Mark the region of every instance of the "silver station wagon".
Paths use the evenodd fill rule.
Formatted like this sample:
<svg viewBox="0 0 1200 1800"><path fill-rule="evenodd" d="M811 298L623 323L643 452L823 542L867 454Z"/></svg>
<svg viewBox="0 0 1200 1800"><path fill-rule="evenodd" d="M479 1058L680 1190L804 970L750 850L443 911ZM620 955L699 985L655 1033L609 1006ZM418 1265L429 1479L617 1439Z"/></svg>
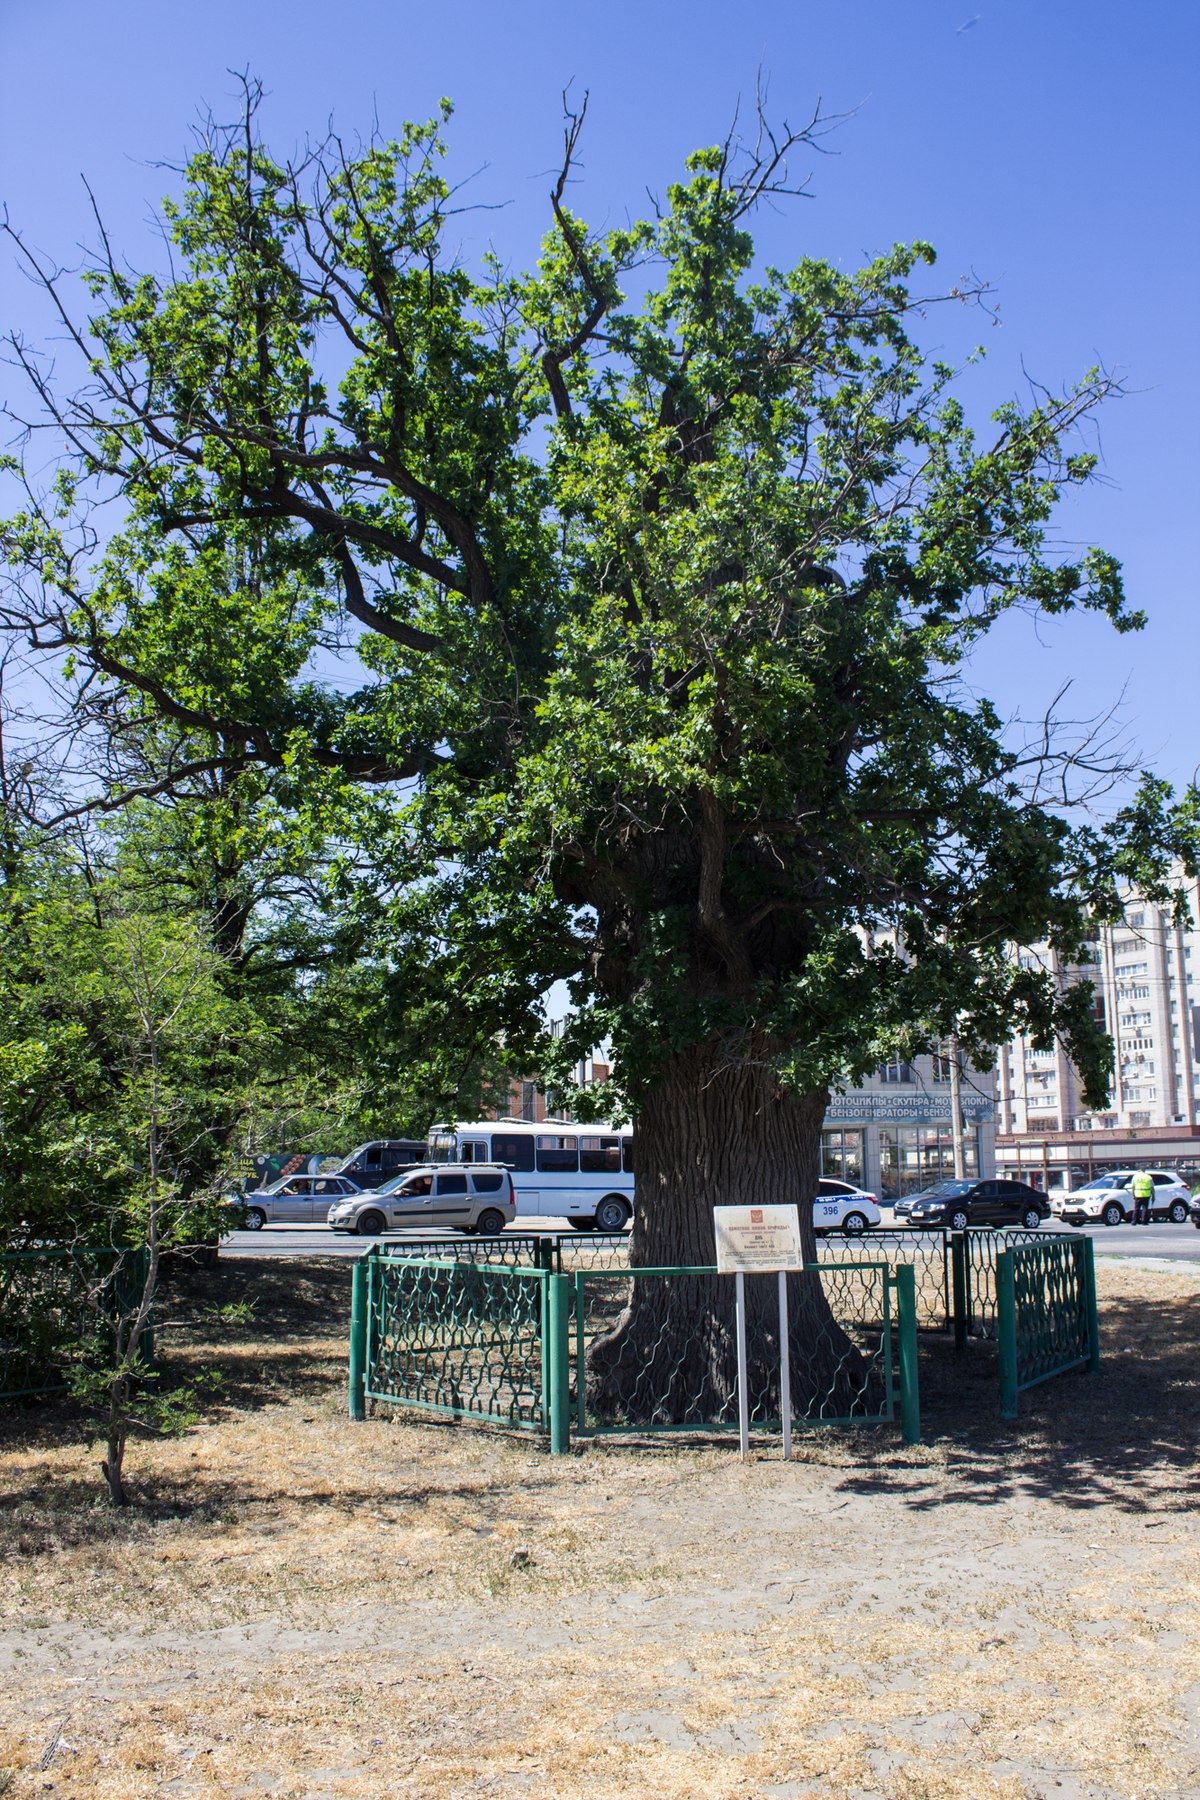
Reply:
<svg viewBox="0 0 1200 1800"><path fill-rule="evenodd" d="M243 1216L244 1228L258 1230L269 1224L318 1224L323 1223L332 1201L361 1193L358 1184L347 1178L335 1175L316 1176L301 1174L283 1178L268 1187L255 1190L246 1195Z"/></svg>
<svg viewBox="0 0 1200 1800"><path fill-rule="evenodd" d="M443 1227L483 1235L496 1235L517 1216L511 1175L504 1166L484 1164L456 1165L439 1164L412 1168L372 1192L345 1199L329 1208L327 1222L332 1229L371 1237L392 1229L430 1230Z"/></svg>

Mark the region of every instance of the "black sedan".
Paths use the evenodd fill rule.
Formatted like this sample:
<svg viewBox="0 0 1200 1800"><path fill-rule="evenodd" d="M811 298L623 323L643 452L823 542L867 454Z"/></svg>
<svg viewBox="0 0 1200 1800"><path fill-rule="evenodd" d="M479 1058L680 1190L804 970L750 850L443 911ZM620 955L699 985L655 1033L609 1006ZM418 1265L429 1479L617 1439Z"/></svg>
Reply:
<svg viewBox="0 0 1200 1800"><path fill-rule="evenodd" d="M909 1221L919 1227L948 1227L953 1230L1018 1224L1032 1230L1050 1215L1051 1209L1043 1194L1028 1184L1017 1180L992 1179L973 1181L961 1180L945 1181L911 1198L906 1208Z"/></svg>

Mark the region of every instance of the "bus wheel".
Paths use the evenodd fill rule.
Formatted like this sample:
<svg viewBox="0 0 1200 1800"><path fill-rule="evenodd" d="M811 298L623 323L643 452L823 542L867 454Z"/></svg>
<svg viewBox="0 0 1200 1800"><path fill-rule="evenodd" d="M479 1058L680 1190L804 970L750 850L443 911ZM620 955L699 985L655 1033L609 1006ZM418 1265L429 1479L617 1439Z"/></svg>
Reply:
<svg viewBox="0 0 1200 1800"><path fill-rule="evenodd" d="M576 1217L568 1218L569 1226L578 1231L594 1231L596 1227L596 1217Z"/></svg>
<svg viewBox="0 0 1200 1800"><path fill-rule="evenodd" d="M623 1196L617 1195L610 1195L603 1198L596 1208L594 1223L595 1228L604 1233L617 1233L623 1230L631 1215L631 1210Z"/></svg>

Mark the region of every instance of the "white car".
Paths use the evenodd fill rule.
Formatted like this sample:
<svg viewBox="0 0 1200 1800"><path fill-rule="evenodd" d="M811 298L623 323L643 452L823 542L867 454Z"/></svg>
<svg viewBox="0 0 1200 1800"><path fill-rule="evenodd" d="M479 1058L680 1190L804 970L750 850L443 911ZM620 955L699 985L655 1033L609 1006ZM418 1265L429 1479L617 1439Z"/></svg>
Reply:
<svg viewBox="0 0 1200 1800"><path fill-rule="evenodd" d="M1073 1193L1056 1192L1048 1196L1053 1217L1071 1225L1101 1222L1107 1226L1115 1226L1133 1219L1133 1200L1128 1186L1137 1171L1125 1168L1096 1178ZM1190 1187L1174 1172L1156 1169L1144 1171L1150 1175L1154 1188L1150 1212L1151 1219L1169 1220L1174 1223L1186 1223L1190 1216Z"/></svg>
<svg viewBox="0 0 1200 1800"><path fill-rule="evenodd" d="M881 1215L876 1196L853 1185L837 1179L820 1178L813 1206L814 1229L818 1235L832 1231L839 1231L853 1237L880 1224Z"/></svg>

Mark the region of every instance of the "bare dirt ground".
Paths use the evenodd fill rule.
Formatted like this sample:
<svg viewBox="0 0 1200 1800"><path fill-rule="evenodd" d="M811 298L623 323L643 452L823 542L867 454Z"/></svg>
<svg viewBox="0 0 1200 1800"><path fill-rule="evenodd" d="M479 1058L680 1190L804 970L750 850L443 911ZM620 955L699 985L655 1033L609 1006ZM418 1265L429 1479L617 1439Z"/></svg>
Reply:
<svg viewBox="0 0 1200 1800"><path fill-rule="evenodd" d="M66 1797L261 1796L308 1800L347 1796L884 1796L888 1799L1200 1796L1200 1550L1195 1529L1200 1271L1102 1267L1105 1371L1064 1377L1024 1397L1020 1423L999 1422L991 1352L934 1353L925 1377L927 1444L909 1451L881 1432L804 1437L790 1467L772 1449L744 1467L729 1449L597 1448L554 1460L534 1443L388 1417L353 1425L343 1416L347 1267L245 1262L203 1278L224 1297L255 1295L257 1323L231 1343L188 1331L170 1356L224 1369L227 1388L210 1421L182 1441L135 1445L129 1458L139 1509L115 1517L70 1408L7 1415L0 1425L0 1793Z"/></svg>

